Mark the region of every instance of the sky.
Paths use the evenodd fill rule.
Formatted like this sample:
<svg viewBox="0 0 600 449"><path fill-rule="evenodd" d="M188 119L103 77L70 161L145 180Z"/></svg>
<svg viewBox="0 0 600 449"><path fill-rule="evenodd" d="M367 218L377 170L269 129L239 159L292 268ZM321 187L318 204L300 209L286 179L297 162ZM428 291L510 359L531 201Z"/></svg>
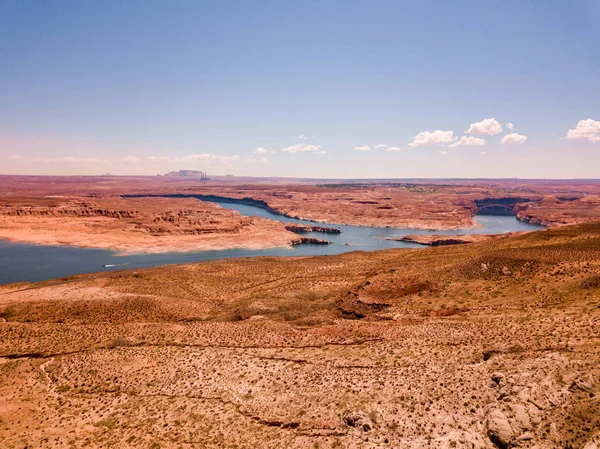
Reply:
<svg viewBox="0 0 600 449"><path fill-rule="evenodd" d="M331 178L499 178L600 178L600 1L592 0L463 0L459 1L343 0L170 0L0 0L0 174L72 175L79 174L155 175L182 169L207 171L211 175L268 176Z"/></svg>

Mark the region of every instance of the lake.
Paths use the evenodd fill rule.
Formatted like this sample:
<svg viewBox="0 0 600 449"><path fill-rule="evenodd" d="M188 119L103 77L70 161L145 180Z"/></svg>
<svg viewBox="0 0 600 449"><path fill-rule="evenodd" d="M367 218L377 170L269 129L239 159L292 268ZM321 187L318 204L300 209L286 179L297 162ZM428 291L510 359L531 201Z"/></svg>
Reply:
<svg viewBox="0 0 600 449"><path fill-rule="evenodd" d="M296 223L338 228L343 232L339 234L307 233L301 235L332 241L331 245L299 245L288 248L278 248L259 250L234 249L230 250L181 252L153 254L134 254L121 256L115 251L64 246L42 246L10 242L0 240L0 284L25 281L32 282L58 278L83 273L158 266L169 264L177 264L231 258L266 256L297 256L334 255L356 250L369 251L392 248L413 247L422 247L418 244L385 240L385 237L398 236L409 234L436 234L445 235L468 234L498 234L510 232L538 230L542 227L521 222L512 216L495 216L477 215L474 219L484 227L451 231L427 231L399 228L380 228L361 226L334 225L290 218L274 214L255 206L214 201L224 208L236 210L247 216L258 216L288 223Z"/></svg>

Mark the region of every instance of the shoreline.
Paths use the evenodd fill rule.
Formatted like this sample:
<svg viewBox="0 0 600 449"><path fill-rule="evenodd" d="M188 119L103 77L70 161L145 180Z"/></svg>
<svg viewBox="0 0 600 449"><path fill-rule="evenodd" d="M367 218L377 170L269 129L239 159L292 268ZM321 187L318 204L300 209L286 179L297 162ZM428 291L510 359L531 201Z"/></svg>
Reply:
<svg viewBox="0 0 600 449"><path fill-rule="evenodd" d="M414 225L410 221L406 221L393 225L380 225L376 222L361 223L358 221L343 222L345 221L338 222L322 218L317 219L304 217L297 215L292 215L272 207L267 202L249 197L239 198L235 198L218 195L188 194L133 194L119 195L124 199L161 198L171 198L186 199L193 198L205 202L220 205L220 203L229 204L237 204L260 208L274 215L283 217L331 226L345 226L368 227L384 229L405 229L425 231L454 231L464 229L475 229L485 227L472 219L476 214L471 216L472 224L467 226L459 225L446 226L442 225L435 226L430 224Z"/></svg>
<svg viewBox="0 0 600 449"><path fill-rule="evenodd" d="M69 236L58 237L48 232L41 232L37 230L6 232L11 229L0 229L0 241L4 240L13 243L52 247L59 246L103 250L115 252L119 256L127 256L139 254L148 254L185 253L236 250L245 250L256 251L272 249L283 249L311 243L301 236L302 232L286 231L296 237L285 241L278 239L264 240L257 239L253 236L248 236L241 241L235 241L240 234L234 234L204 237L200 242L197 235L166 235L162 236L146 235L141 238L149 242L141 242L131 243L131 238L126 238L127 242L115 240L111 244L107 238L108 234L79 233ZM353 226L363 228L368 228L414 230L438 232L486 228L478 222L476 227L468 228L437 229L429 228L399 228L335 224L313 221L313 223L321 223L334 226ZM497 234L466 234L480 236L510 236L515 231L510 231ZM401 240L403 236L384 238L388 240L412 242L411 240ZM433 234L432 237L444 238L444 234ZM270 220L262 217L254 217L263 219ZM208 241L209 239L222 241ZM161 242L160 240L171 240ZM484 239L490 237L480 237Z"/></svg>
<svg viewBox="0 0 600 449"><path fill-rule="evenodd" d="M47 247L70 247L75 248L100 250L113 252L115 256L149 255L156 254L205 252L214 251L241 250L258 251L262 250L293 248L294 240L289 243L272 244L268 243L253 243L249 244L244 242L227 244L189 242L189 244L163 245L135 245L127 244L126 246L118 245L106 245L87 243L75 240L71 241L65 241L25 238L4 235L0 232L0 242L3 241L18 244Z"/></svg>

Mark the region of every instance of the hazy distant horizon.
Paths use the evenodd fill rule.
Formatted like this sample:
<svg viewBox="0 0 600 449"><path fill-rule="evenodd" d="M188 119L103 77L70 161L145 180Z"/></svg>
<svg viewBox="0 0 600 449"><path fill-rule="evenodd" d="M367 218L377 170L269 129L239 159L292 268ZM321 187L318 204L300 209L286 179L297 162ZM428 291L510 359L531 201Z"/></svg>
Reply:
<svg viewBox="0 0 600 449"><path fill-rule="evenodd" d="M268 180L315 181L364 182L418 182L441 181L450 181L454 182L465 181L512 181L531 182L548 181L567 182L571 181L579 183L600 182L600 178L529 178L507 177L488 178L484 177L475 178L449 177L417 177L395 178L356 178L314 177L270 176L252 176L220 174L207 174L213 177L212 181L218 181L222 178ZM48 174L44 175L20 174L14 174L0 173L0 177L44 177L69 178L84 177L88 178L105 177L144 178L166 178L186 180L195 180L193 176L185 177L174 176L170 177L165 174L145 175L137 175L125 174L119 175L107 173L103 174L75 175Z"/></svg>
<svg viewBox="0 0 600 449"><path fill-rule="evenodd" d="M589 0L577 2L465 2L333 1L278 2L274 0L215 2L178 1L114 2L24 2L9 0L0 3L0 172L8 174L53 175L157 175L182 168L242 176L316 178L481 178L584 179L596 177L600 163L600 60L594 57L600 47L600 3Z"/></svg>

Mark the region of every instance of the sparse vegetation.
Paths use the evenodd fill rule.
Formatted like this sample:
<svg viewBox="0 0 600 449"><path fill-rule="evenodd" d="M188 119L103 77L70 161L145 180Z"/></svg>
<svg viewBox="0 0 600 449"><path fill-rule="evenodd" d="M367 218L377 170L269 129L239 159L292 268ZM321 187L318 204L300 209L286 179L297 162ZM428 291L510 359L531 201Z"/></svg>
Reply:
<svg viewBox="0 0 600 449"><path fill-rule="evenodd" d="M600 224L587 224L466 245L291 259L263 258L155 268L102 275L80 275L66 282L52 281L23 286L0 286L0 368L0 446L111 447L206 447L216 444L227 447L263 447L265 441L276 441L283 447L359 447L366 444L403 448L410 444L453 447L490 440L494 420L508 424L515 436L543 448L584 446L598 430L600 311L596 293L600 263Z"/></svg>

